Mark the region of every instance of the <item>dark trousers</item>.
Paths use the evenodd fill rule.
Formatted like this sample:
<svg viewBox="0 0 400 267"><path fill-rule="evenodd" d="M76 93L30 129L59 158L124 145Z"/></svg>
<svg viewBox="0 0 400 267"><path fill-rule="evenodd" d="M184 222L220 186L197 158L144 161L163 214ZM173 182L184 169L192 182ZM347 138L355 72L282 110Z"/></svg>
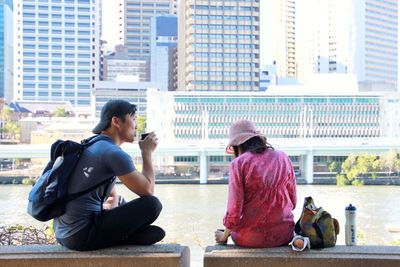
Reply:
<svg viewBox="0 0 400 267"><path fill-rule="evenodd" d="M94 250L119 245L150 245L160 241L164 238L165 234L164 230L160 227L151 225L158 217L162 209L160 201L155 196L145 196L131 201L124 204L111 210L105 210L94 216L93 220L91 224L74 235L64 239L58 239L59 243L68 248L76 250Z"/></svg>

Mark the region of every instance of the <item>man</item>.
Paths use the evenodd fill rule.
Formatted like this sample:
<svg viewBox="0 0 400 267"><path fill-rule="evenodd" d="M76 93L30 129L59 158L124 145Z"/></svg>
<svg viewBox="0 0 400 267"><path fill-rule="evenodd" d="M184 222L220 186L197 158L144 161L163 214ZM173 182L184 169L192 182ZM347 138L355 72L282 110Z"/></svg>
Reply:
<svg viewBox="0 0 400 267"><path fill-rule="evenodd" d="M136 106L123 100L109 100L102 109L100 122L92 131L101 139L85 149L69 181L68 187L69 193L80 192L104 181L111 180L90 192L71 201L67 204L65 214L55 219L54 224L55 235L60 244L75 250L93 250L116 245L130 244L145 245L151 245L163 239L165 235L164 230L158 226L150 225L157 219L162 208L160 201L153 196L155 180L152 162L152 153L157 146L157 138L154 132L150 133L145 139L138 142L142 154L143 168L142 172L137 171L130 156L119 147L125 142L133 142L136 134ZM115 176L131 191L140 197L118 206L119 199L114 188Z"/></svg>

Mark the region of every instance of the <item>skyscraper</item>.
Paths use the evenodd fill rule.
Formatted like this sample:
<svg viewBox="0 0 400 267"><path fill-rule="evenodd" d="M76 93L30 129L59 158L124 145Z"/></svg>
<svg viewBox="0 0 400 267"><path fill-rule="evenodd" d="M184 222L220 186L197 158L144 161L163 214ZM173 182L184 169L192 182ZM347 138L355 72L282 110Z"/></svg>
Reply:
<svg viewBox="0 0 400 267"><path fill-rule="evenodd" d="M255 91L259 89L259 0L239 0L235 1L219 0L202 1L189 0L181 1L179 6L178 45L178 90L201 91L215 90L222 91Z"/></svg>
<svg viewBox="0 0 400 267"><path fill-rule="evenodd" d="M361 88L373 90L395 90L397 85L398 71L398 0L366 0L358 1L338 0L334 1L316 0L307 1L308 8L304 9L301 20L302 26L297 28L302 30L307 31L304 44L298 48L304 56L300 61L301 71L305 78L315 73L347 73L356 75Z"/></svg>
<svg viewBox="0 0 400 267"><path fill-rule="evenodd" d="M0 0L0 98L4 98L7 102L11 100L12 96L12 87L13 65L13 58L12 47L13 43L12 26L12 13L13 5L12 0Z"/></svg>
<svg viewBox="0 0 400 267"><path fill-rule="evenodd" d="M100 45L99 33L100 29L100 6L99 1L83 0L42 0L38 1L28 0L15 0L14 4L15 16L14 31L15 35L14 52L15 59L14 70L14 100L48 100L69 101L76 106L89 106L91 102L91 92L98 77Z"/></svg>
<svg viewBox="0 0 400 267"><path fill-rule="evenodd" d="M359 70L357 72L360 81L368 83L379 83L384 82L397 87L398 65L398 8L399 4L398 0L365 0L365 18L363 22L365 29L363 41L364 54L358 63L363 67Z"/></svg>
<svg viewBox="0 0 400 267"><path fill-rule="evenodd" d="M177 52L178 34L177 30L178 24L178 18L174 15L167 16L157 16L152 18L151 25L151 81L158 84L158 88L162 91L171 91L177 89Z"/></svg>
<svg viewBox="0 0 400 267"><path fill-rule="evenodd" d="M276 44L275 46L276 50L275 57L277 68L277 76L282 77L287 77L294 78L297 76L296 55L295 49L296 41L295 29L296 13L296 9L295 0L278 0L276 8L276 13L275 17L277 21L276 22Z"/></svg>
<svg viewBox="0 0 400 267"><path fill-rule="evenodd" d="M118 0L120 26L119 35L120 43L125 45L128 49L129 57L150 57L150 21L152 17L159 15L176 14L177 0Z"/></svg>

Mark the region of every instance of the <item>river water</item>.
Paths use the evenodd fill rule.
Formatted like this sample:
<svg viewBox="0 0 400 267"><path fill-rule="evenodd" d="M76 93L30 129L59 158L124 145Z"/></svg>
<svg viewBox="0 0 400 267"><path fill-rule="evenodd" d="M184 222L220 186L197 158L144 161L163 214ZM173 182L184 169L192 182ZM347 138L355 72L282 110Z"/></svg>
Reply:
<svg viewBox="0 0 400 267"><path fill-rule="evenodd" d="M193 266L201 266L203 251L207 245L214 244L214 230L222 227L222 218L225 213L227 198L227 185L156 185L155 195L159 197L163 205L163 211L155 224L164 228L167 234L164 242L174 242L190 246ZM380 245L389 244L400 237L388 231L387 226L400 226L400 186L362 186L358 187L352 186L345 187L310 185L298 185L298 204L294 212L295 219L299 218L304 197L312 196L317 206L321 206L339 220L342 232L338 235L338 244L344 244L344 208L351 203L357 207L357 215L358 229L362 231L363 237L359 243L370 245ZM44 223L37 222L26 213L27 196L31 187L23 185L0 185L0 225L20 224L40 227ZM128 200L136 196L122 185L117 185L117 191Z"/></svg>

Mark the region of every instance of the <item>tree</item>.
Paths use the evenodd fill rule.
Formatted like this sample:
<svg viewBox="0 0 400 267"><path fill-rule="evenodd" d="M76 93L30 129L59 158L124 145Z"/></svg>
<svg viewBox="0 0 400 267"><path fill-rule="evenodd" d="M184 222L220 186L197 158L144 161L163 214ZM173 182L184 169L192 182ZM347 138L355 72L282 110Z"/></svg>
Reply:
<svg viewBox="0 0 400 267"><path fill-rule="evenodd" d="M340 171L340 167L338 163L335 161L328 161L327 163L327 167L330 172L338 172Z"/></svg>
<svg viewBox="0 0 400 267"><path fill-rule="evenodd" d="M4 133L5 133L12 139L19 139L19 136L21 132L21 127L17 122L11 121L7 121L4 126L3 129Z"/></svg>
<svg viewBox="0 0 400 267"><path fill-rule="evenodd" d="M389 177L392 177L392 173L393 174L400 171L400 159L398 158L398 154L394 151L389 151L389 152L381 156L379 160L379 166L382 171L386 172Z"/></svg>
<svg viewBox="0 0 400 267"><path fill-rule="evenodd" d="M1 109L0 116L1 120L3 123L4 124L5 122L10 120L12 114L12 110L8 106L4 105L2 111Z"/></svg>
<svg viewBox="0 0 400 267"><path fill-rule="evenodd" d="M358 179L363 175L367 174L371 174L371 178L376 178L376 171L378 171L380 163L378 157L375 155L364 154L359 156L349 156L343 163L341 167L341 172L337 176L337 185L346 185L350 184L355 185L359 185L363 184L362 180Z"/></svg>
<svg viewBox="0 0 400 267"><path fill-rule="evenodd" d="M16 129L14 125L12 125L16 123L11 121L12 109L10 108L6 105L4 105L2 110L0 112L0 116L1 122L0 127L1 125L1 139L3 139L12 132L15 132L12 130Z"/></svg>
<svg viewBox="0 0 400 267"><path fill-rule="evenodd" d="M68 116L68 112L66 111L64 107L58 107L53 113L54 116L57 117L66 117Z"/></svg>
<svg viewBox="0 0 400 267"><path fill-rule="evenodd" d="M138 115L140 116L137 116L136 120L137 126L137 131L139 135L143 133L145 133L147 125L146 117L142 116Z"/></svg>

